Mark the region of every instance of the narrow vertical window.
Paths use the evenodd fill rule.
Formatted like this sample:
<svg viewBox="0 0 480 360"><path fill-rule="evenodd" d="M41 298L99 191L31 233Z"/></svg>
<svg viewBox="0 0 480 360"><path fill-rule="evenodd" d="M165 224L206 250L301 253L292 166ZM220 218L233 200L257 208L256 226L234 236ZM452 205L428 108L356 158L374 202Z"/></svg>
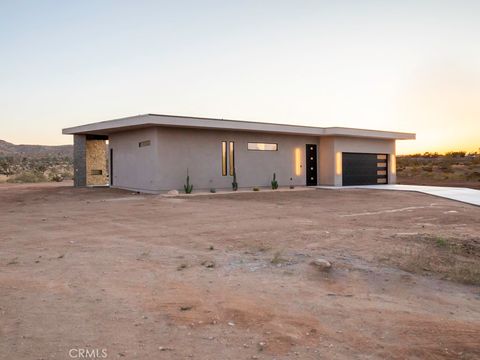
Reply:
<svg viewBox="0 0 480 360"><path fill-rule="evenodd" d="M234 174L235 162L234 147L234 143L235 142L231 141L229 143L229 155L230 169L229 167L230 172L230 176L233 176Z"/></svg>
<svg viewBox="0 0 480 360"><path fill-rule="evenodd" d="M222 141L222 176L226 176L227 174L227 143L226 141Z"/></svg>

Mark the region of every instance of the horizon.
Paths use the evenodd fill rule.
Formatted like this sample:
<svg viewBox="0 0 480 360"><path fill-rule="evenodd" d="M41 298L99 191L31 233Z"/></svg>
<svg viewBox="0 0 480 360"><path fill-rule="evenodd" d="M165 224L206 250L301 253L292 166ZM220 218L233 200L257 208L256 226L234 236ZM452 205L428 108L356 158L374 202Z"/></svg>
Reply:
<svg viewBox="0 0 480 360"><path fill-rule="evenodd" d="M0 139L16 144L69 145L73 139L60 134L63 128L148 112L178 114L186 116L241 119L297 125L329 127L333 126L417 133L417 140L397 141L398 155L429 152L478 151L480 144L480 47L475 46L480 29L477 17L480 3L475 1L423 1L412 3L366 1L361 4L352 0L334 3L319 1L301 1L294 4L284 1L228 3L217 1L179 3L140 1L133 4L114 1L71 3L57 1L0 3L0 43L3 55L0 59Z"/></svg>
<svg viewBox="0 0 480 360"><path fill-rule="evenodd" d="M420 156L431 154L429 155L433 155L437 154L443 156L450 152L464 152L467 154L471 153L475 153L480 154L480 147L472 150L466 150L462 148L455 149L451 149L447 151L441 152L428 152L430 151L419 152L401 153L397 151L396 156L403 156L422 155ZM18 146L73 146L73 141L72 143L50 144L46 144L36 143L38 144L30 143L14 143L10 141L4 139L0 139L0 141L4 141L13 145ZM400 141L410 141L408 140L397 140Z"/></svg>

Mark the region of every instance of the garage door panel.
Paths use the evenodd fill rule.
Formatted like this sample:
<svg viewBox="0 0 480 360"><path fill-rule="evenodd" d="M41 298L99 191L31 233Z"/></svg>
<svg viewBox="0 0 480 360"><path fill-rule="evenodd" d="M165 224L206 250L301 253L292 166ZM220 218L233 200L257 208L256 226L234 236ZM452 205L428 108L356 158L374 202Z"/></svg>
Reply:
<svg viewBox="0 0 480 360"><path fill-rule="evenodd" d="M343 185L360 185L383 184L387 183L388 175L387 176L388 156L384 154L352 153L342 153L342 175Z"/></svg>

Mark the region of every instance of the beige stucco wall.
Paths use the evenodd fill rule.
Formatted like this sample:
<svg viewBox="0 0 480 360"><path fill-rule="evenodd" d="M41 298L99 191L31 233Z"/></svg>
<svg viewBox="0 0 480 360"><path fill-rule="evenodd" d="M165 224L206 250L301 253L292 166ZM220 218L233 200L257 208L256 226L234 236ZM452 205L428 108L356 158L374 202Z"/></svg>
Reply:
<svg viewBox="0 0 480 360"><path fill-rule="evenodd" d="M113 150L113 187L123 188L141 191L156 191L157 178L159 166L159 160L157 156L157 137L155 128L146 128L148 129L132 130L111 134L109 137L109 148ZM150 140L152 145L139 148L138 142Z"/></svg>
<svg viewBox="0 0 480 360"><path fill-rule="evenodd" d="M86 139L86 185L89 186L103 186L108 184L107 171L107 163L106 150L107 148L105 140L92 140ZM101 174L93 174L91 173L96 170L101 171Z"/></svg>
<svg viewBox="0 0 480 360"><path fill-rule="evenodd" d="M188 168L191 181L195 190L212 188L221 189L231 188L232 175L222 176L222 162L221 141L235 142L235 166L237 174L237 181L240 187L269 186L274 171L280 186L297 185L305 185L305 144L318 144L318 137L260 133L250 132L195 129L164 127L151 128L114 133L109 136L109 142L114 154L113 167L113 186L127 189L156 192L177 189L182 191ZM278 143L278 151L247 151L247 142L257 142ZM295 154L297 148L299 152L299 175L295 173ZM138 143L147 140L152 141L150 146L139 148Z"/></svg>
<svg viewBox="0 0 480 360"><path fill-rule="evenodd" d="M191 181L196 189L208 189L212 187L219 189L226 188L231 188L232 176L222 176L222 162L221 141L235 141L235 165L239 187L270 186L274 171L280 186L297 185L305 185L305 144L318 144L318 137L288 135L251 132L212 130L158 127L157 131L158 137L158 146L159 176L155 185L158 190L183 189L188 167ZM278 143L278 151L247 151L247 142ZM296 176L295 169L295 152L297 148L300 152L300 173Z"/></svg>
<svg viewBox="0 0 480 360"><path fill-rule="evenodd" d="M368 138L340 137L321 137L320 140L320 184L327 185L342 186L342 174L341 167L342 161L341 152L347 152L370 153L383 154L389 154L388 182L393 185L396 181L395 160L395 140L372 139Z"/></svg>
<svg viewBox="0 0 480 360"><path fill-rule="evenodd" d="M269 186L274 171L280 186L297 185L305 185L305 144L318 144L318 184L342 186L341 170L336 170L337 162L341 165L341 157L335 154L343 152L351 152L395 154L395 140L346 137L323 137L266 133L242 131L196 129L168 127L153 127L148 129L132 130L110 134L110 146L114 151L113 170L113 185L117 187L135 190L156 192L177 189L182 191L188 168L191 181L195 190L205 190L210 188L223 189L231 188L232 179L230 175L222 176L222 162L221 141L235 141L235 165L239 187ZM278 143L278 151L247 151L247 142ZM390 162L389 175L389 183L395 183L394 163ZM300 173L296 175L296 148L300 154ZM149 139L152 145L139 148L138 143Z"/></svg>

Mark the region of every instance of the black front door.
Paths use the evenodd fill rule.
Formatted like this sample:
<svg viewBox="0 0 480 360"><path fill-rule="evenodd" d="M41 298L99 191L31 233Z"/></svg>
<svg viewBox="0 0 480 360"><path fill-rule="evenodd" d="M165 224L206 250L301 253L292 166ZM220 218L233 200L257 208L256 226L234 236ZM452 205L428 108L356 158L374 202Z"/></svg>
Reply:
<svg viewBox="0 0 480 360"><path fill-rule="evenodd" d="M317 145L313 144L306 144L306 186L317 186Z"/></svg>

